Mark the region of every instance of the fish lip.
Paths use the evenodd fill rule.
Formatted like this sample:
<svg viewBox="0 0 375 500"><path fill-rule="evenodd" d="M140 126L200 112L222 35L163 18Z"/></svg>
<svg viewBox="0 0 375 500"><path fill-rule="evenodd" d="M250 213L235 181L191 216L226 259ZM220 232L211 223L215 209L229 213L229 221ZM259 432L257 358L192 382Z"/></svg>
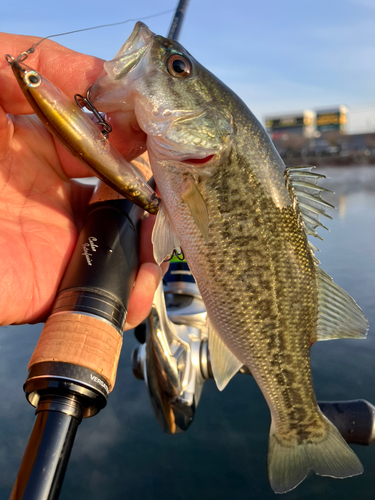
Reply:
<svg viewBox="0 0 375 500"><path fill-rule="evenodd" d="M137 66L145 53L152 43L155 36L144 23L138 21L129 37L120 49L113 60L104 63L104 68L113 68L112 75L107 71L108 76L113 80L117 80L123 78ZM127 62L125 71L117 68L116 61L121 61L120 67L123 66L125 62Z"/></svg>
<svg viewBox="0 0 375 500"><path fill-rule="evenodd" d="M189 169L203 171L206 167L210 168L216 164L217 156L217 152L213 150L206 150L203 155L198 150L193 153L171 154L168 147L165 148L148 136L147 143L147 148L150 153L159 160L162 161L170 162L175 165L179 165L181 167ZM199 160L207 160L201 162Z"/></svg>
<svg viewBox="0 0 375 500"><path fill-rule="evenodd" d="M206 157L202 158L191 158L184 160L180 161L183 163L194 167L202 167L207 165L212 161L213 161L216 155L215 154L211 154Z"/></svg>
<svg viewBox="0 0 375 500"><path fill-rule="evenodd" d="M141 38L146 42L145 45L151 42L155 35L151 31L143 22L139 21L135 25L132 32L129 37L123 45L120 50L116 57L121 53L125 53L130 50L131 50L134 45L137 45L138 39Z"/></svg>

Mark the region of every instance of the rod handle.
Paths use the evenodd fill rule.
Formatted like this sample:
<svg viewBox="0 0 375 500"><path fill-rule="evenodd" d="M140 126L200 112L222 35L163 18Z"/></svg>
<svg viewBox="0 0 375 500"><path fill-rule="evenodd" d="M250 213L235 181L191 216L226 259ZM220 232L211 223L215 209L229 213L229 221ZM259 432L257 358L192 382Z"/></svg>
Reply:
<svg viewBox="0 0 375 500"><path fill-rule="evenodd" d="M29 364L29 371L34 364L47 361L54 361L78 365L89 369L101 375L108 383L109 391L111 391L115 383L117 368L122 345L122 337L114 327L101 319L87 315L70 312L53 315L49 317L42 332Z"/></svg>

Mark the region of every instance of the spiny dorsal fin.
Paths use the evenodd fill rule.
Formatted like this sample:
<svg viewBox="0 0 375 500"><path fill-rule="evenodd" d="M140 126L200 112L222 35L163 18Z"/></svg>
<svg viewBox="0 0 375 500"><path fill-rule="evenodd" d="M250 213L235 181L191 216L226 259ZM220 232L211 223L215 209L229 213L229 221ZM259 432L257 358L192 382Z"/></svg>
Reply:
<svg viewBox="0 0 375 500"><path fill-rule="evenodd" d="M177 253L181 253L180 243L178 237L173 228L163 203L161 203L152 234L153 251L155 260L159 266L163 262L165 258L171 256L176 248Z"/></svg>
<svg viewBox="0 0 375 500"><path fill-rule="evenodd" d="M331 191L318 185L318 181L326 176L312 172L313 166L299 166L297 167L288 167L286 170L286 177L292 186L297 199L307 235L311 235L322 240L316 231L317 226L328 230L319 220L319 215L332 219L326 212L327 208L336 208L321 198L321 192L331 192Z"/></svg>
<svg viewBox="0 0 375 500"><path fill-rule="evenodd" d="M318 308L317 337L311 341L322 340L327 340L341 338L351 338L362 339L366 338L367 332L369 327L368 322L363 312L350 295L333 282L332 278L321 269L316 266L318 285Z"/></svg>
<svg viewBox="0 0 375 500"><path fill-rule="evenodd" d="M320 262L317 258L315 254L315 252L320 252L320 250L316 247L309 241L308 242L309 248L310 248L313 260L316 266L317 266L321 263Z"/></svg>
<svg viewBox="0 0 375 500"><path fill-rule="evenodd" d="M207 320L208 330L208 343L210 358L212 372L217 386L220 391L224 389L231 379L239 370L243 365L227 347L212 325L209 320Z"/></svg>

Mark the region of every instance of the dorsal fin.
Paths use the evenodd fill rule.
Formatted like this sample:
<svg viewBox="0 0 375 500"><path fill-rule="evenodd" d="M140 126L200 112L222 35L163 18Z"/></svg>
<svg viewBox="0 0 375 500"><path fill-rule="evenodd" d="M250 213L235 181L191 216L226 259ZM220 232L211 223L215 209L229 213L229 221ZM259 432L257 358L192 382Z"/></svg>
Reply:
<svg viewBox="0 0 375 500"><path fill-rule="evenodd" d="M318 249L308 241L316 265L318 294L318 316L316 337L311 339L311 342L341 338L365 338L368 330L368 322L362 311L353 299L333 281L331 277L318 267L319 262L314 253ZM327 228L318 220L321 215L331 219L326 213L327 208L335 208L321 198L321 193L330 191L318 185L318 181L326 176L311 172L314 166L287 167L285 177L292 187L300 210L305 228L306 234L322 239L316 232L317 227Z"/></svg>
<svg viewBox="0 0 375 500"><path fill-rule="evenodd" d="M331 192L331 191L318 185L318 181L326 176L319 174L313 173L314 166L298 166L296 167L288 167L285 174L286 178L290 183L297 199L307 235L311 235L322 240L316 231L317 226L329 230L320 222L319 215L324 216L330 219L332 218L325 212L329 208L336 208L322 199L321 192Z"/></svg>
<svg viewBox="0 0 375 500"><path fill-rule="evenodd" d="M310 340L313 342L319 340L327 340L341 338L351 338L362 339L366 338L367 332L369 327L367 319L362 311L351 296L336 284L328 274L318 267L316 267L317 274L318 294L318 317L316 338Z"/></svg>

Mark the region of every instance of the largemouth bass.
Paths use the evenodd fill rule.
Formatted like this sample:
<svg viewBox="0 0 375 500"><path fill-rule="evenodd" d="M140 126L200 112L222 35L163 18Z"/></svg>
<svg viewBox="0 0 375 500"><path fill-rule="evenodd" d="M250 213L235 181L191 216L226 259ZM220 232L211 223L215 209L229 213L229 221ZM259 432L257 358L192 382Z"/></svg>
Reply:
<svg viewBox="0 0 375 500"><path fill-rule="evenodd" d="M159 263L176 248L181 247L202 295L209 317L209 345L212 367L218 387L222 390L242 364L249 367L268 403L272 415L268 463L271 486L277 494L289 491L298 485L311 469L321 475L341 478L361 474L363 466L336 429L319 410L314 392L310 364L310 346L314 341L345 337L365 338L368 327L367 320L352 298L332 281L320 268L307 238L320 224L319 215L325 215L326 204L320 197L322 189L317 183L319 176L306 167L287 169L263 128L239 97L202 66L177 42L155 35L142 23L137 23L130 37L113 60L105 63L104 70L89 95L99 110L112 111L134 109L140 126L148 135L147 143L152 169L162 200L153 235L155 257Z"/></svg>

